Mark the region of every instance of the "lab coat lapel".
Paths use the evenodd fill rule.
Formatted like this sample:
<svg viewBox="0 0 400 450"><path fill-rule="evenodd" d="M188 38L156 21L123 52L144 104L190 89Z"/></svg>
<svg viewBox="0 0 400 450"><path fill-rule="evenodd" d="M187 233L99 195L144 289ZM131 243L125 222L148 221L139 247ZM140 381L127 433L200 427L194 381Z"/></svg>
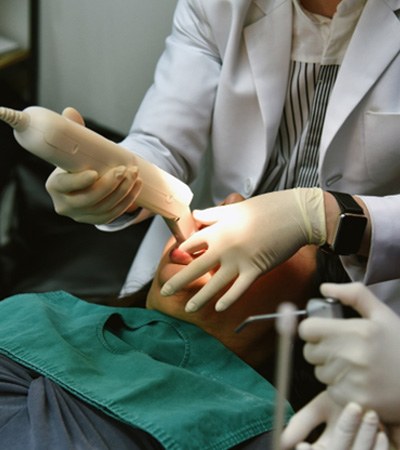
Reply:
<svg viewBox="0 0 400 450"><path fill-rule="evenodd" d="M336 134L347 118L359 103L400 50L400 22L393 10L400 8L400 0L394 0L382 1L370 0L367 4L351 41L342 64L327 110L326 120L321 142L321 158Z"/></svg>
<svg viewBox="0 0 400 450"><path fill-rule="evenodd" d="M291 37L287 30L291 30L292 16L292 5L290 0L270 2L271 5L265 16L245 28L244 35L246 47L259 102L263 121L266 127L267 148L271 148L279 126L281 115L277 112L282 111L285 99L290 62ZM258 1L258 6L262 2Z"/></svg>

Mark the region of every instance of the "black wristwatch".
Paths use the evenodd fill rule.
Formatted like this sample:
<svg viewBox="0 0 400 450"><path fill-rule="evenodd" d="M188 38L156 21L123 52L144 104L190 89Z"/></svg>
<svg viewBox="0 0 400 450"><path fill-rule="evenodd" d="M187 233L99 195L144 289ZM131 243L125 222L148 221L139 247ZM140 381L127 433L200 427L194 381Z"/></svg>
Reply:
<svg viewBox="0 0 400 450"><path fill-rule="evenodd" d="M331 191L327 191L334 196L339 206L341 211L338 217L338 220L333 238L333 242L330 244L327 243L321 247L324 250L339 255L346 255L357 254L360 248L366 226L368 220L359 204L348 194Z"/></svg>

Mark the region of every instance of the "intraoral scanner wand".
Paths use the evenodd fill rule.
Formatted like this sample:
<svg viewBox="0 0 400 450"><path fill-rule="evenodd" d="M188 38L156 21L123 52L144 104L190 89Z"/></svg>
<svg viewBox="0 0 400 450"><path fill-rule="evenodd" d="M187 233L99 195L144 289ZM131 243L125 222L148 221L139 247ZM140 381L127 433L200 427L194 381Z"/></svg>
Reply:
<svg viewBox="0 0 400 450"><path fill-rule="evenodd" d="M121 165L128 166L137 166L143 185L135 204L162 216L178 241L182 242L197 230L189 207L193 194L188 186L170 174L115 143L87 128L45 108L34 106L21 111L0 107L0 119L9 124L14 130L14 135L19 144L27 150L50 163L69 172L77 172L89 169L95 170L101 175L111 168Z"/></svg>

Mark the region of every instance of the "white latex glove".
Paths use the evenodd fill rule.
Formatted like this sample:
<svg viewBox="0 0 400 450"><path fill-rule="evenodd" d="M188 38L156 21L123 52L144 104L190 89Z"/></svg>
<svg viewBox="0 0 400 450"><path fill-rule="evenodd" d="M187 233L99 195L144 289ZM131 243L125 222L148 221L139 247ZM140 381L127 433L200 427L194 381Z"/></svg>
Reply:
<svg viewBox="0 0 400 450"><path fill-rule="evenodd" d="M221 206L194 212L194 217L200 224L209 225L197 232L179 246L180 250L192 253L207 250L166 283L161 290L162 295L171 295L197 278L214 269L219 268L202 289L186 304L187 312L194 312L224 288L233 283L216 304L216 311L224 310L237 300L255 279L263 273L270 270L293 255L298 249L307 244L322 245L326 239L325 211L322 190L318 188L299 188L289 190L274 192L254 197L233 205Z"/></svg>
<svg viewBox="0 0 400 450"><path fill-rule="evenodd" d="M321 292L326 296L335 298L359 312L363 318L349 319L325 319L313 317L305 320L299 325L299 334L307 343L304 348L305 359L316 366L315 371L316 377L322 382L328 385L328 392L337 403L344 405L350 400L359 404L363 407L375 410L384 423L400 423L400 353L398 349L400 344L400 318L388 307L380 301L365 287L359 283L341 285L327 284L321 285Z"/></svg>
<svg viewBox="0 0 400 450"><path fill-rule="evenodd" d="M136 167L119 166L108 171L100 177L96 171L88 170L76 173L69 173L59 168L55 169L50 175L46 183L46 188L52 199L55 210L58 214L70 217L76 221L94 224L104 224L112 221L129 210L131 212L136 209L134 202L141 190L141 183ZM72 108L68 108L63 111L63 116L84 126L84 121L79 112Z"/></svg>
<svg viewBox="0 0 400 450"><path fill-rule="evenodd" d="M292 417L281 437L281 450L288 450L294 448L298 450L389 450L389 444L385 433L379 430L379 420L377 414L371 410L364 414L360 406L354 403L349 403L343 409L333 402L327 392L323 392ZM326 423L326 426L321 436L313 443L307 443L303 441L318 425Z"/></svg>

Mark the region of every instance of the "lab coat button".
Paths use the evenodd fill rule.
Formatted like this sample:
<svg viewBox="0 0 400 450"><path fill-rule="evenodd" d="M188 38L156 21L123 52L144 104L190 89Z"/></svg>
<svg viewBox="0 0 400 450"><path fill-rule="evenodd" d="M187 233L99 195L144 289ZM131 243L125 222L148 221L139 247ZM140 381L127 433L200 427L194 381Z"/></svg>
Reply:
<svg viewBox="0 0 400 450"><path fill-rule="evenodd" d="M253 189L253 185L250 179L246 179L244 187L245 193L247 195L251 194Z"/></svg>
<svg viewBox="0 0 400 450"><path fill-rule="evenodd" d="M342 178L342 176L341 174L337 174L327 179L326 184L326 186L330 187L331 186L337 182Z"/></svg>

